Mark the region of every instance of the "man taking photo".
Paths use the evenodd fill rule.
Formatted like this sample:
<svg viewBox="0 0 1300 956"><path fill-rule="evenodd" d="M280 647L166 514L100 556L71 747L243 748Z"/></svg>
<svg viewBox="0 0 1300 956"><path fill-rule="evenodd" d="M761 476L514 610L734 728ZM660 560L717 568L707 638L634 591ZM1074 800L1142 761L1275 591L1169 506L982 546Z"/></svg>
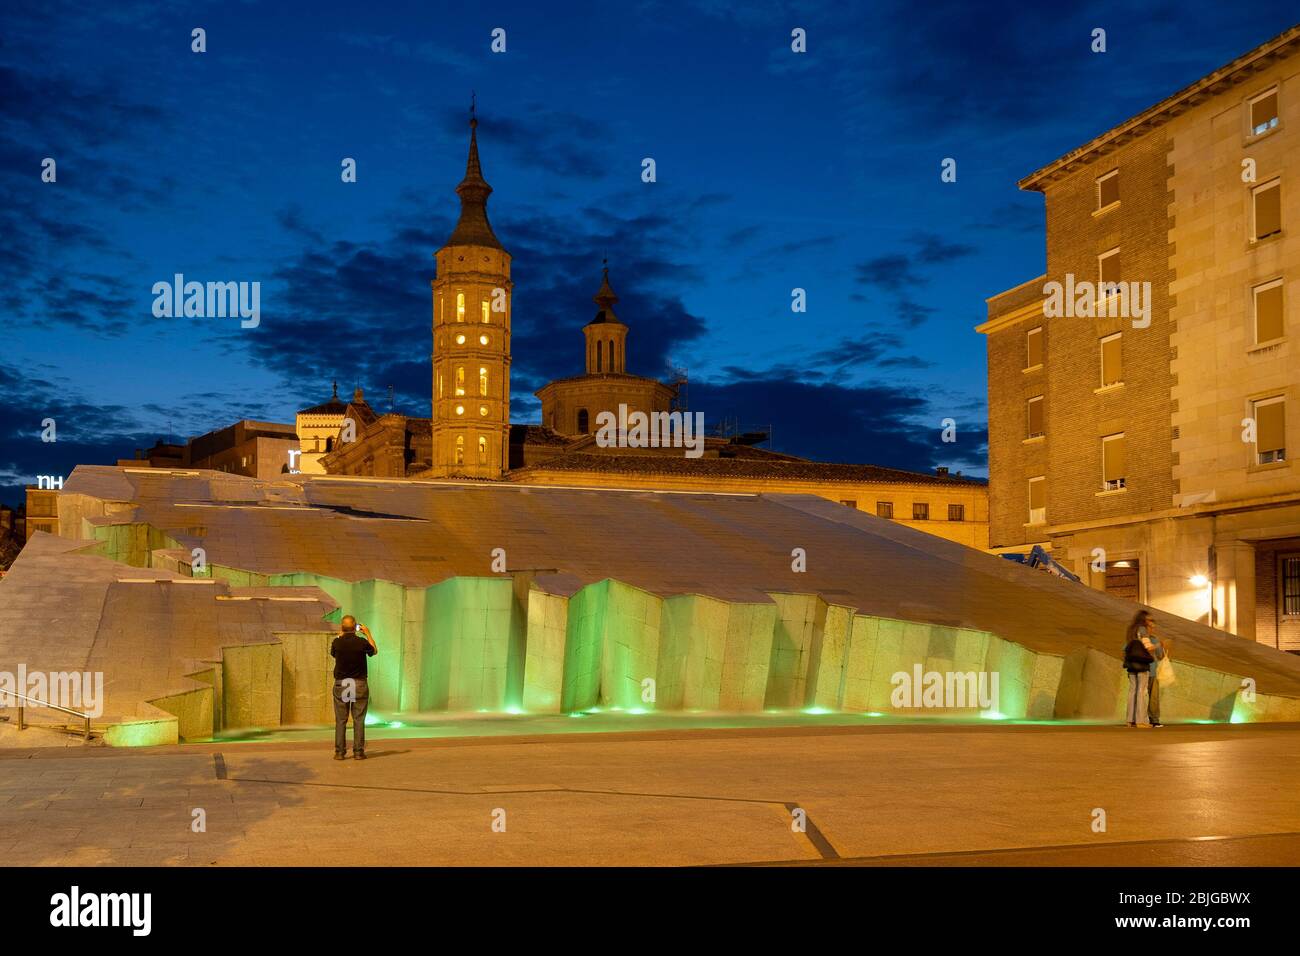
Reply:
<svg viewBox="0 0 1300 956"><path fill-rule="evenodd" d="M365 759L365 717L368 705L367 658L378 652L372 633L364 624L358 625L354 617L347 614L341 621L342 633L332 641L331 656L335 659L333 692L335 721L335 760L346 759L346 727L350 712L353 720L353 749L355 759Z"/></svg>

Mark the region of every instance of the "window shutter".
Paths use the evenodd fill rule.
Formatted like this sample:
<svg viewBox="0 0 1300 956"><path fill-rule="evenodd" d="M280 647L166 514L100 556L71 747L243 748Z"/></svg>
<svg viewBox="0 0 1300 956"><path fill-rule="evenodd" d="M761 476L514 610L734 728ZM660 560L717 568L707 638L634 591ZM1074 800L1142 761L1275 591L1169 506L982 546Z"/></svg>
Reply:
<svg viewBox="0 0 1300 956"><path fill-rule="evenodd" d="M1285 402L1277 401L1266 404L1256 404L1257 450L1261 452L1276 451L1285 449Z"/></svg>
<svg viewBox="0 0 1300 956"><path fill-rule="evenodd" d="M1041 509L1045 507L1045 480L1039 479L1029 481L1029 506L1031 510Z"/></svg>
<svg viewBox="0 0 1300 956"><path fill-rule="evenodd" d="M1103 208L1119 200L1119 175L1111 175L1098 182L1098 207Z"/></svg>
<svg viewBox="0 0 1300 956"><path fill-rule="evenodd" d="M1256 320L1256 342L1264 342L1283 337L1284 332L1283 311L1283 286L1279 284L1257 292L1255 296Z"/></svg>
<svg viewBox="0 0 1300 956"><path fill-rule="evenodd" d="M1121 273L1120 270L1120 253L1117 252L1100 260L1100 278L1102 282L1119 282Z"/></svg>
<svg viewBox="0 0 1300 956"><path fill-rule="evenodd" d="M1110 385L1122 381L1121 348L1121 337L1117 336L1103 341L1101 346L1102 378L1102 385Z"/></svg>
<svg viewBox="0 0 1300 956"><path fill-rule="evenodd" d="M1277 117L1278 100L1276 90L1251 104L1251 126L1253 131L1260 132L1262 126L1265 130L1271 125L1271 121Z"/></svg>
<svg viewBox="0 0 1300 956"><path fill-rule="evenodd" d="M1103 477L1107 482L1126 477L1126 466L1124 442L1123 436L1103 441Z"/></svg>
<svg viewBox="0 0 1300 956"><path fill-rule="evenodd" d="M1043 344L1042 329L1038 328L1028 331L1027 336L1027 355L1026 368L1031 368L1043 363Z"/></svg>
<svg viewBox="0 0 1300 956"><path fill-rule="evenodd" d="M1280 211L1280 199L1281 189L1280 184L1255 192L1255 237L1258 239L1267 237L1281 230Z"/></svg>

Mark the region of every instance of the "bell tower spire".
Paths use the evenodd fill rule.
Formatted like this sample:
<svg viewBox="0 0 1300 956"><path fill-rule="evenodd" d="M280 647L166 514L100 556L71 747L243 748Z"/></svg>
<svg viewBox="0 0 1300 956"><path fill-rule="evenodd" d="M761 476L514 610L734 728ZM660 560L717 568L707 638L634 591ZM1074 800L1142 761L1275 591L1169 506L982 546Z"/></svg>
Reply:
<svg viewBox="0 0 1300 956"><path fill-rule="evenodd" d="M509 466L509 431L511 304L511 257L494 234L487 219L486 204L492 189L483 177L478 150L476 104L472 98L470 116L470 140L465 176L456 188L461 204L460 218L448 241L435 254L437 269L433 282L432 431L432 475L501 478Z"/></svg>
<svg viewBox="0 0 1300 956"><path fill-rule="evenodd" d="M484 178L479 155L476 132L478 123L476 116L476 105L472 97L469 126L471 132L465 175L456 190L461 202L460 218L446 245L479 245L499 249L504 249L492 230L487 214L487 201L493 190Z"/></svg>
<svg viewBox="0 0 1300 956"><path fill-rule="evenodd" d="M599 309L598 313L583 329L586 342L586 374L626 374L626 341L628 329L615 315L612 307L619 301L609 282L607 260L603 260L602 285L593 298Z"/></svg>

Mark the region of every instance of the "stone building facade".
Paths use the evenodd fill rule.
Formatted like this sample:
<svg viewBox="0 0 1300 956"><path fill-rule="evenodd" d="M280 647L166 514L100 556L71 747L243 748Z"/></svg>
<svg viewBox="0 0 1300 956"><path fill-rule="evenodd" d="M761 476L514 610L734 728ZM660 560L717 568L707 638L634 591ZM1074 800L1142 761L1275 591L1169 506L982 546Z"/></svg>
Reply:
<svg viewBox="0 0 1300 956"><path fill-rule="evenodd" d="M990 544L997 551L1039 543L1092 585L1289 650L1300 650L1300 477L1288 456L1300 392L1296 301L1300 294L1300 164L1294 144L1300 125L1300 28L1293 28L1028 176L1018 185L1045 196L1047 273L989 300L985 333L989 366ZM1095 299L1056 297L1056 287L1079 290L1083 282L1097 283Z"/></svg>

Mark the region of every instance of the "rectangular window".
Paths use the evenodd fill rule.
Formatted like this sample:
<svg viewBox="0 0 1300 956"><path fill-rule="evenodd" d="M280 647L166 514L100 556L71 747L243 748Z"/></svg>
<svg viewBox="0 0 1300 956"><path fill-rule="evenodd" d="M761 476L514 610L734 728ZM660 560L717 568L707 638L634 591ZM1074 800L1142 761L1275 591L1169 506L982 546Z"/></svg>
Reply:
<svg viewBox="0 0 1300 956"><path fill-rule="evenodd" d="M1029 479L1028 485L1029 495L1029 525L1045 524L1045 477L1040 476Z"/></svg>
<svg viewBox="0 0 1300 956"><path fill-rule="evenodd" d="M840 503L848 507L855 509L857 508L857 504L856 500L841 500Z"/></svg>
<svg viewBox="0 0 1300 956"><path fill-rule="evenodd" d="M1096 179L1097 195L1097 209L1101 210L1119 201L1119 188L1118 169Z"/></svg>
<svg viewBox="0 0 1300 956"><path fill-rule="evenodd" d="M1283 279L1277 279L1254 288L1253 293L1255 321L1255 340L1256 344L1283 338L1285 330L1283 307Z"/></svg>
<svg viewBox="0 0 1300 956"><path fill-rule="evenodd" d="M1287 556L1282 559L1281 577L1282 581L1282 614L1289 616L1295 616L1300 615L1300 557Z"/></svg>
<svg viewBox="0 0 1300 956"><path fill-rule="evenodd" d="M964 521L964 504L948 504L948 520L959 522Z"/></svg>
<svg viewBox="0 0 1300 956"><path fill-rule="evenodd" d="M1252 409L1256 432L1256 460L1258 464L1286 461L1285 423L1285 399L1281 396L1253 401Z"/></svg>
<svg viewBox="0 0 1300 956"><path fill-rule="evenodd" d="M1253 236L1255 240L1260 240L1281 232L1280 178L1256 188L1253 191Z"/></svg>
<svg viewBox="0 0 1300 956"><path fill-rule="evenodd" d="M892 519L894 516L893 501L878 501L876 509L877 516L881 518Z"/></svg>
<svg viewBox="0 0 1300 956"><path fill-rule="evenodd" d="M1122 333L1116 333L1100 339L1101 387L1122 383L1122 356L1121 349Z"/></svg>
<svg viewBox="0 0 1300 956"><path fill-rule="evenodd" d="M929 519L929 507L927 502L914 502L913 507L913 521L923 521Z"/></svg>
<svg viewBox="0 0 1300 956"><path fill-rule="evenodd" d="M1031 369L1042 365L1044 356L1043 347L1043 327L1036 327L1026 332L1026 369Z"/></svg>
<svg viewBox="0 0 1300 956"><path fill-rule="evenodd" d="M1257 136L1269 131L1277 126L1279 121L1278 112L1278 90L1274 88L1256 97L1249 101L1251 134Z"/></svg>
<svg viewBox="0 0 1300 956"><path fill-rule="evenodd" d="M1034 438L1044 435L1043 399L1041 395L1029 399L1027 403L1027 438Z"/></svg>
<svg viewBox="0 0 1300 956"><path fill-rule="evenodd" d="M1099 274L1099 280L1103 283L1116 283L1120 281L1120 250L1116 248L1098 256Z"/></svg>
<svg viewBox="0 0 1300 956"><path fill-rule="evenodd" d="M1109 491L1122 489L1126 487L1125 433L1119 433L1114 435L1102 437L1103 490Z"/></svg>

